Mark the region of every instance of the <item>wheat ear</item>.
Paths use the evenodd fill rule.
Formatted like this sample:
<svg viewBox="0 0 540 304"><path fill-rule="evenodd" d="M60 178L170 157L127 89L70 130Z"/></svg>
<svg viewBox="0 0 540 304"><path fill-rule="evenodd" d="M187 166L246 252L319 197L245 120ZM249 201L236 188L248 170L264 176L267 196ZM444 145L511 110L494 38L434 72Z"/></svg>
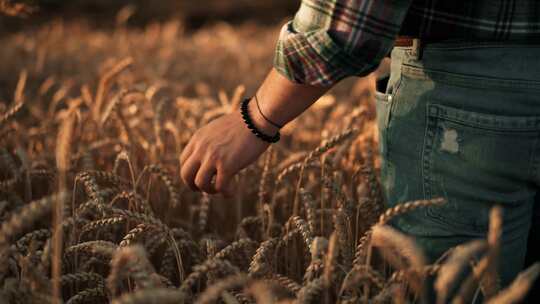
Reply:
<svg viewBox="0 0 540 304"><path fill-rule="evenodd" d="M207 193L203 193L200 202L199 206L198 219L198 228L201 233L205 231L207 227L208 218L208 214L210 207L211 199L209 195Z"/></svg>
<svg viewBox="0 0 540 304"><path fill-rule="evenodd" d="M459 291L452 301L452 304L464 304L473 302L472 299L474 296L475 292L479 291L478 288L479 282L483 276L484 276L489 264L489 256L486 256L479 261L476 265L470 265L473 267L471 273L464 281L459 289Z"/></svg>
<svg viewBox="0 0 540 304"><path fill-rule="evenodd" d="M86 289L78 293L67 301L66 304L81 304L91 302L106 301L107 299L105 292L103 287L95 287L97 288L92 288Z"/></svg>
<svg viewBox="0 0 540 304"><path fill-rule="evenodd" d="M195 304L208 304L215 303L222 293L223 292L229 289L236 287L244 286L248 281L248 277L242 273L237 275L233 275L216 282L200 294L196 299Z"/></svg>
<svg viewBox="0 0 540 304"><path fill-rule="evenodd" d="M126 247L132 245L136 239L142 235L147 229L148 231L148 227L147 225L143 223L138 225L134 228L129 231L128 231L119 244L119 247Z"/></svg>
<svg viewBox="0 0 540 304"><path fill-rule="evenodd" d="M423 208L433 206L438 206L443 204L447 201L442 198L435 198L437 199L426 200L422 200L414 201L396 205L395 207L386 210L379 218L378 224L385 224L395 217L412 211L419 208Z"/></svg>
<svg viewBox="0 0 540 304"><path fill-rule="evenodd" d="M114 254L111 260L111 270L107 280L107 286L113 297L117 295L120 281L123 276L127 274L134 279L137 286L141 289L148 288L150 289L160 287L161 281L156 278L154 268L146 256L144 249L140 246L132 246L128 247L120 247Z"/></svg>
<svg viewBox="0 0 540 304"><path fill-rule="evenodd" d="M308 224L302 219L298 216L293 216L291 217L290 217L286 224L286 227L291 227L289 226L294 225L299 231L309 252L309 247L311 246L313 239L312 232L310 229Z"/></svg>
<svg viewBox="0 0 540 304"><path fill-rule="evenodd" d="M224 248L214 255L214 259L226 259L230 257L236 252L240 250L249 248L250 247L255 247L258 243L248 238L244 238L236 241L228 245Z"/></svg>
<svg viewBox="0 0 540 304"><path fill-rule="evenodd" d="M303 286L301 290L298 293L297 303L300 304L317 303L319 299L316 298L322 293L323 289L323 280L322 278L318 278Z"/></svg>
<svg viewBox="0 0 540 304"><path fill-rule="evenodd" d="M60 279L62 288L69 287L75 287L83 283L88 285L93 288L103 286L105 282L103 277L97 273L89 272L76 272L78 273L73 273L62 275L61 280Z"/></svg>
<svg viewBox="0 0 540 304"><path fill-rule="evenodd" d="M214 270L220 270L226 273L237 273L239 272L238 268L233 265L229 262L224 260L210 259L201 264L193 267L193 272L188 275L180 287L180 290L185 293L189 292L194 284L204 275Z"/></svg>
<svg viewBox="0 0 540 304"><path fill-rule="evenodd" d="M343 207L339 207L337 211L333 217L334 224L334 228L337 234L339 242L339 249L344 265L347 269L351 267L353 262L353 249L351 245L350 236L352 236L350 219L347 213Z"/></svg>
<svg viewBox="0 0 540 304"><path fill-rule="evenodd" d="M267 274L266 278L268 281L277 283L277 284L286 289L293 294L297 293L301 290L302 286L298 283L292 279L283 275L275 273L273 273L268 275Z"/></svg>
<svg viewBox="0 0 540 304"><path fill-rule="evenodd" d="M165 288L156 288L154 289L145 289L136 291L131 293L127 293L120 297L113 300L111 304L145 304L149 303L172 304L178 304L185 303L186 297L184 293L178 290Z"/></svg>
<svg viewBox="0 0 540 304"><path fill-rule="evenodd" d="M64 199L66 196L65 192L47 197L37 201L34 201L21 208L19 212L11 216L9 220L3 223L0 229L0 274L4 273L6 264L5 259L9 249L9 241L26 228L30 226L38 219L50 212L52 206L57 200Z"/></svg>
<svg viewBox="0 0 540 304"><path fill-rule="evenodd" d="M267 272L271 272L272 262L271 256L274 254L276 247L279 242L279 238L271 238L261 243L255 254L252 258L249 268L248 273L249 271L250 276L254 276L266 273Z"/></svg>
<svg viewBox="0 0 540 304"><path fill-rule="evenodd" d="M434 287L437 293L437 303L445 303L456 287L459 282L456 280L465 272L471 261L475 260L480 256L485 253L488 248L486 242L482 240L476 240L460 246L455 249L449 256L447 261L443 264L435 281Z"/></svg>
<svg viewBox="0 0 540 304"><path fill-rule="evenodd" d="M23 94L25 88L27 77L27 70L21 71L14 95L14 104L6 111L0 115L0 128L12 117L21 109L24 104L25 99Z"/></svg>
<svg viewBox="0 0 540 304"><path fill-rule="evenodd" d="M531 266L525 270L520 273L510 286L503 290L497 295L488 301L487 304L501 304L516 303L520 303L527 294L534 283L540 275L540 263L536 263Z"/></svg>
<svg viewBox="0 0 540 304"><path fill-rule="evenodd" d="M361 265L353 267L347 274L342 282L339 294L339 298L342 298L346 291L354 287L358 288L359 283L363 281L367 281L373 284L377 289L382 290L385 285L385 281L382 275L378 272L368 265Z"/></svg>
<svg viewBox="0 0 540 304"><path fill-rule="evenodd" d="M412 271L409 276L409 285L414 289L417 294L422 295L424 279L424 274L422 271L426 263L426 259L423 253L416 245L413 239L394 229L387 226L377 225L373 227L373 231L371 243L374 246L379 248L384 258L393 266L399 269L408 268ZM404 258L407 264L403 264L401 257Z"/></svg>
<svg viewBox="0 0 540 304"><path fill-rule="evenodd" d="M352 135L357 133L357 129L350 128L335 136L329 139L322 142L320 146L310 152L304 159L301 167L299 176L297 184L295 189L295 193L293 203L293 215L298 215L299 209L298 201L299 193L299 189L301 185L303 177L303 172L306 165L312 160L322 155L334 147L340 144L351 137Z"/></svg>

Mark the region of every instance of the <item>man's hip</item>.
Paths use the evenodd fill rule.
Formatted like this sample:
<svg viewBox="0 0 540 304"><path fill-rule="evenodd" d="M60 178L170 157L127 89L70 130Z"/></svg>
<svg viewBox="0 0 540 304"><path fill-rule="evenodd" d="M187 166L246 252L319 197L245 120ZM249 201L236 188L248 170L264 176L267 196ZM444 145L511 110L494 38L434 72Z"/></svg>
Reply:
<svg viewBox="0 0 540 304"><path fill-rule="evenodd" d="M508 283L520 269L525 255L527 237L531 222L531 213L540 179L540 145L537 140L540 129L540 64L535 58L540 52L540 47L455 43L450 44L429 44L422 48L420 57L414 47L396 47L392 54L392 70L387 92L377 94L377 109L382 161L382 180L389 205L393 206L411 200L444 197L449 201L445 206L428 208L403 217L394 223L396 227L416 237L431 258L435 259L450 247L477 238L484 238L489 224L489 212L495 203L504 207L503 255L507 264L501 269L504 283Z"/></svg>

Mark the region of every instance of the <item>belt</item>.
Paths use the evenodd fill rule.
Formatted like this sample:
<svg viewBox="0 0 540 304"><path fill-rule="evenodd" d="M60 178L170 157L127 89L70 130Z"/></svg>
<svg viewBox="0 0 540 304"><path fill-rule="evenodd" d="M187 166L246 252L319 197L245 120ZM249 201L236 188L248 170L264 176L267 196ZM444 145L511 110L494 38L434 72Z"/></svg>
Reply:
<svg viewBox="0 0 540 304"><path fill-rule="evenodd" d="M400 47L410 47L414 46L415 41L420 44L423 45L434 43L440 43L446 41L442 39L424 38L422 38L410 36L398 36L395 41L395 45L393 46ZM452 40L445 40L449 42Z"/></svg>
<svg viewBox="0 0 540 304"><path fill-rule="evenodd" d="M417 59L415 60L419 60L422 58L423 52L423 48L425 44L426 40L422 40L422 41L418 38L407 36L398 36L395 41L394 47L411 47L411 55L412 55Z"/></svg>
<svg viewBox="0 0 540 304"><path fill-rule="evenodd" d="M414 41L419 39L414 37L404 36L398 36L395 41L395 47L411 47L414 45Z"/></svg>

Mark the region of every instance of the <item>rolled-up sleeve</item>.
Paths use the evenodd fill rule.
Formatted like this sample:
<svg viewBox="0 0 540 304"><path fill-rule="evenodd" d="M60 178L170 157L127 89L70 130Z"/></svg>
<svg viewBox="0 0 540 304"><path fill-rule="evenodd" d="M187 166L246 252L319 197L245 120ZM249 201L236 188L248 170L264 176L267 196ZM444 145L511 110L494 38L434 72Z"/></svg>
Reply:
<svg viewBox="0 0 540 304"><path fill-rule="evenodd" d="M364 76L375 70L380 62L390 51L398 34L412 0L303 0L301 6L293 20L284 25L279 37L274 58L274 67L283 75L294 82L316 86L330 86L342 79L349 76Z"/></svg>

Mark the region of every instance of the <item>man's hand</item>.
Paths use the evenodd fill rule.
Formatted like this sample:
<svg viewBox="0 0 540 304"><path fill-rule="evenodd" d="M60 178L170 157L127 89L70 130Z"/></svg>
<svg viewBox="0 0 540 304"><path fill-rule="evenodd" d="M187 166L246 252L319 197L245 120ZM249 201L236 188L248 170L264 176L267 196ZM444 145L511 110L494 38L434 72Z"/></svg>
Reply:
<svg viewBox="0 0 540 304"><path fill-rule="evenodd" d="M235 174L253 162L268 148L269 144L256 137L246 126L239 111L225 115L211 122L197 131L190 140L180 156L181 176L185 184L195 191L203 191L207 193L221 193L227 196L232 196L233 191L231 182ZM258 118L251 110L252 120L257 124ZM212 185L214 175L217 177ZM250 109L253 104L250 102Z"/></svg>
<svg viewBox="0 0 540 304"><path fill-rule="evenodd" d="M195 191L199 190L209 193L222 193L228 196L232 195L232 190L230 182L235 174L253 162L268 148L269 144L256 137L246 126L242 119L240 111L238 110L213 121L195 133L183 151L180 158L181 168L181 177L186 184ZM278 132L277 128L268 122L261 113L265 114L270 120L280 125L284 125L299 115L328 90L330 87L316 87L303 85L291 82L273 68L257 92L260 103L258 108L254 99L249 104L249 113L255 126L263 133L272 136ZM211 184L214 174L216 178L214 185Z"/></svg>

